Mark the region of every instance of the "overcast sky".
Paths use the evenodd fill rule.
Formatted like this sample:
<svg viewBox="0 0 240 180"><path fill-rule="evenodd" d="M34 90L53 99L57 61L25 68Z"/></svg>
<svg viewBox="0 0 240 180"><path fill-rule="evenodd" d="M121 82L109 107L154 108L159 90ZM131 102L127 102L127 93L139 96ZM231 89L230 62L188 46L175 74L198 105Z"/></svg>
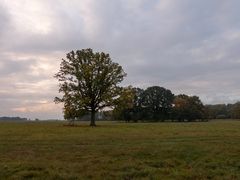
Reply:
<svg viewBox="0 0 240 180"><path fill-rule="evenodd" d="M0 116L18 116L43 119L62 118L61 106L53 104L54 97L58 95L57 81L52 77L58 70L61 59L71 50L91 48L95 51L102 51L110 54L113 60L121 64L128 75L122 85L131 85L143 88L154 85L162 86L171 90L175 94L184 93L190 95L198 95L204 103L232 103L240 100L240 0L235 0L0 0Z"/></svg>

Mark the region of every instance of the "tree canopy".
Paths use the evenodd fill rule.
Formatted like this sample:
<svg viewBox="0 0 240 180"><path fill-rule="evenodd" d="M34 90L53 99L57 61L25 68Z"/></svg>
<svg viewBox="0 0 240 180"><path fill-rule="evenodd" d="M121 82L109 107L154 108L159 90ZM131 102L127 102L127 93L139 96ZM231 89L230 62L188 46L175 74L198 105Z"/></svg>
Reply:
<svg viewBox="0 0 240 180"><path fill-rule="evenodd" d="M162 87L157 86L153 86L148 88L143 92L142 99L142 104L145 109L147 112L152 114L151 120L152 119L165 119L169 117L169 112L171 111L172 103L174 98L174 94L169 90Z"/></svg>
<svg viewBox="0 0 240 180"><path fill-rule="evenodd" d="M62 95L64 96L55 98L55 102L60 102L64 103L64 117L67 119L71 118L72 119L79 118L83 113L90 112L91 114L91 121L90 125L95 127L95 113L100 110L106 107L113 106L116 99L120 94L122 87L121 89L118 85L123 79L126 75L122 67L118 63L114 63L108 54L101 52L95 52L91 49L81 49L83 50L72 51L66 54L66 59L62 59L59 72L55 74L55 78L59 80L59 92L64 94Z"/></svg>
<svg viewBox="0 0 240 180"><path fill-rule="evenodd" d="M131 95L127 96L125 94L124 99L124 101L117 106L115 110L115 115L115 119L123 119L127 121L134 120L132 121L145 120L161 120L168 119L170 116L172 108L172 104L174 97L174 96L171 91L162 87L156 86L151 86L153 87L149 87L145 90L138 88L134 88L130 87L130 90L128 87L128 90ZM132 102L130 104L130 106L128 102Z"/></svg>
<svg viewBox="0 0 240 180"><path fill-rule="evenodd" d="M179 121L185 121L183 120L192 121L198 119L204 119L205 110L204 106L198 96L188 96L184 94L182 94L177 96L176 96L173 103L174 104L173 113L173 117Z"/></svg>

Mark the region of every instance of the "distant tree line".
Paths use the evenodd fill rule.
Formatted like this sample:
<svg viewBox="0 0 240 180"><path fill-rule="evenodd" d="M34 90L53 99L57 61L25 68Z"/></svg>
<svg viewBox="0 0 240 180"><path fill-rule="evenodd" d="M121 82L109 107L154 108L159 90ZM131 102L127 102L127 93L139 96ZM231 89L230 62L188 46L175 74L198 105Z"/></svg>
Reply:
<svg viewBox="0 0 240 180"><path fill-rule="evenodd" d="M5 117L0 117L0 121L27 121L27 118L15 117L9 117L3 116Z"/></svg>
<svg viewBox="0 0 240 180"><path fill-rule="evenodd" d="M230 104L225 104L207 105L205 106L206 112L206 116L210 119L240 119L240 102L236 102L238 103Z"/></svg>
<svg viewBox="0 0 240 180"><path fill-rule="evenodd" d="M119 99L119 101L113 111L113 115L114 119L118 119L128 121L126 122L133 121L135 122L140 121L163 121L167 120L178 121L194 121L198 120L202 121L208 118L206 116L205 108L199 97L195 96L190 96L183 94L175 96L171 91L163 87L156 86L152 86L144 90L139 88L133 88L131 87L125 88Z"/></svg>
<svg viewBox="0 0 240 180"><path fill-rule="evenodd" d="M186 121L190 122L193 121L205 121L209 119L240 119L240 101L234 104L230 104L204 105L203 104L198 96L190 96L183 94L178 95L174 95L171 91L163 87L156 86L152 86L144 90L144 89L129 87L125 88L119 99L119 101L113 110L112 115L115 120L123 120L128 122L133 121L133 122L142 121L165 121L167 120L183 122Z"/></svg>

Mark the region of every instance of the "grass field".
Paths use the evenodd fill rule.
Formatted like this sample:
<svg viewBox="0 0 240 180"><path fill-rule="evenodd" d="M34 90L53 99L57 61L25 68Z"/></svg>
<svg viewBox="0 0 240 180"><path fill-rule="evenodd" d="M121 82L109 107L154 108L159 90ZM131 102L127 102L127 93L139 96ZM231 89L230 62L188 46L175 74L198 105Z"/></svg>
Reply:
<svg viewBox="0 0 240 180"><path fill-rule="evenodd" d="M98 122L98 127L92 128L85 124L77 127L73 127L63 126L64 122L40 122L12 123L0 122L0 179L95 179L240 179L240 121L216 121L214 122L192 123L132 123Z"/></svg>

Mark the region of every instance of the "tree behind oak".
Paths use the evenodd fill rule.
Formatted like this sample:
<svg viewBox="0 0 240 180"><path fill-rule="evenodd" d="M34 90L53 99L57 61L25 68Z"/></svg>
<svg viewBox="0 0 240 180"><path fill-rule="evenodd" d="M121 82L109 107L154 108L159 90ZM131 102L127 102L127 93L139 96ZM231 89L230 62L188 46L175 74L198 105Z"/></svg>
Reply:
<svg viewBox="0 0 240 180"><path fill-rule="evenodd" d="M161 119L162 121L169 118L171 110L172 110L172 103L174 98L174 94L169 90L162 87L156 86L151 86L153 87L149 87L143 92L142 97L142 102L141 106L142 106L146 116L146 118L150 119L157 120Z"/></svg>
<svg viewBox="0 0 240 180"><path fill-rule="evenodd" d="M59 92L63 93L63 97L59 98L55 98L55 101L64 103L64 107L63 111L65 117L70 118L78 118L85 112L91 112L91 121L90 125L95 127L95 115L99 110L113 105L116 99L120 95L121 89L118 85L123 79L126 75L122 68L119 64L113 62L108 54L101 52L94 53L91 49L81 49L83 50L72 51L66 55L66 59L62 59L59 72L55 76L59 82Z"/></svg>
<svg viewBox="0 0 240 180"><path fill-rule="evenodd" d="M173 101L174 106L173 111L173 118L178 120L179 121L183 121L188 120L186 121L203 120L205 117L205 108L199 97L195 96L189 96L184 94L180 94L180 95L175 96L174 103Z"/></svg>

